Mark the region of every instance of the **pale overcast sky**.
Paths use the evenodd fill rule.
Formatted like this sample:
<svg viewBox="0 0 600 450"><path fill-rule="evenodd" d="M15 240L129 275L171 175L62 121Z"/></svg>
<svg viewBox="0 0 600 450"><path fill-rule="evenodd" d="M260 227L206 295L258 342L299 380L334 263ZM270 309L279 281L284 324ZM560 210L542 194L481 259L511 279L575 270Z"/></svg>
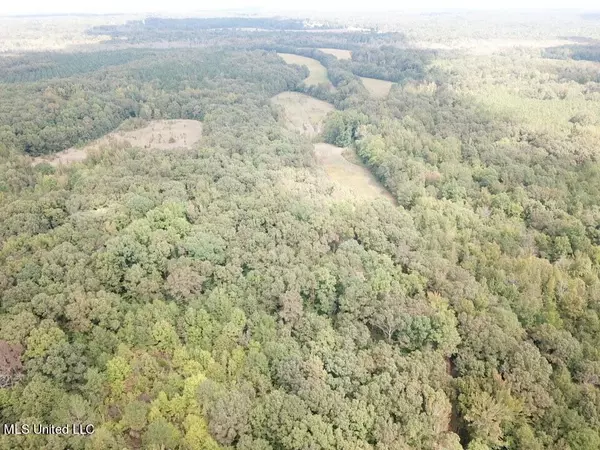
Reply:
<svg viewBox="0 0 600 450"><path fill-rule="evenodd" d="M255 7L273 10L332 11L371 11L429 9L437 10L454 8L463 9L553 9L560 8L594 10L600 9L596 0L493 0L489 1L481 0L425 0L405 2L394 0L370 0L366 1L340 0L256 0L252 1L234 0L201 1L179 0L31 0L4 0L0 6L0 15L17 14L85 13L119 13L170 12L176 13L206 10L238 9Z"/></svg>

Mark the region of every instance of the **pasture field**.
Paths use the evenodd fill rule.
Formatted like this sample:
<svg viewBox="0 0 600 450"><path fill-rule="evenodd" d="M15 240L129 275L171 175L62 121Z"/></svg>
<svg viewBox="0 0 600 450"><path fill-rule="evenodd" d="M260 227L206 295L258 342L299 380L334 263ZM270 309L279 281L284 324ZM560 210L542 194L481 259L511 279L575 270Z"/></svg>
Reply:
<svg viewBox="0 0 600 450"><path fill-rule="evenodd" d="M293 92L283 92L272 98L272 104L280 108L282 116L281 118L288 129L302 133L312 137L318 135L322 130L323 122L328 113L335 109L331 104L314 98L304 94Z"/></svg>
<svg viewBox="0 0 600 450"><path fill-rule="evenodd" d="M380 99L384 98L388 96L390 91L393 84L392 82L388 81L370 78L364 77L360 77L364 86L368 90L372 97Z"/></svg>
<svg viewBox="0 0 600 450"><path fill-rule="evenodd" d="M159 120L150 122L144 127L130 131L115 131L81 148L70 148L50 156L35 157L32 163L37 164L46 162L54 166L63 165L86 160L89 151L97 150L104 146L113 145L125 147L136 147L150 149L164 149L189 148L202 137L202 123L194 120Z"/></svg>
<svg viewBox="0 0 600 450"><path fill-rule="evenodd" d="M390 193L383 187L380 184L372 173L363 166L350 162L344 155L352 151L349 149L345 149L324 143L317 143L314 148L315 154L318 162L323 167L329 178L344 188L348 190L357 198L368 200L378 199L383 197L394 203L394 200Z"/></svg>
<svg viewBox="0 0 600 450"><path fill-rule="evenodd" d="M313 85L326 84L331 86L330 80L328 79L327 70L320 62L314 59L294 54L282 53L277 54L288 64L304 65L309 69L310 73L308 77L303 81L307 85Z"/></svg>
<svg viewBox="0 0 600 450"><path fill-rule="evenodd" d="M319 164L333 183L330 195L335 199L349 199L370 200L384 197L393 202L393 198L389 192L382 187L371 172L359 163L359 159L351 149L346 149L323 143L317 143L314 147L315 156ZM282 119L286 128L313 137L317 136L322 130L322 126L327 114L335 109L332 105L304 94L293 92L284 92L272 98L272 104L279 108L282 114Z"/></svg>

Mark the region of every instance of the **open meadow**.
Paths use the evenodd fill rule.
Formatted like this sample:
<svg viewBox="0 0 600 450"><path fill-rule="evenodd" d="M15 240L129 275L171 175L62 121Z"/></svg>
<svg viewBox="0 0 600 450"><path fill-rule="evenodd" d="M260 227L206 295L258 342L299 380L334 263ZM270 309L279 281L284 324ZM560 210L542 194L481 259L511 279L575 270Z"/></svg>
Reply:
<svg viewBox="0 0 600 450"><path fill-rule="evenodd" d="M295 64L307 67L310 73L308 77L304 81L305 85L312 86L322 84L331 85L327 75L327 69L317 60L303 56L294 54L282 53L278 53L279 56L283 58L286 63L291 64Z"/></svg>
<svg viewBox="0 0 600 450"><path fill-rule="evenodd" d="M46 162L53 166L64 165L85 160L90 152L106 147L156 149L166 150L180 148L191 148L202 136L202 123L194 120L158 120L152 121L137 129L128 131L117 131L109 134L80 148L70 148L52 155L33 158L33 164Z"/></svg>
<svg viewBox="0 0 600 450"><path fill-rule="evenodd" d="M323 123L327 114L335 109L331 104L297 92L283 92L272 98L272 104L280 108L282 121L288 129L312 136L316 136L323 131Z"/></svg>

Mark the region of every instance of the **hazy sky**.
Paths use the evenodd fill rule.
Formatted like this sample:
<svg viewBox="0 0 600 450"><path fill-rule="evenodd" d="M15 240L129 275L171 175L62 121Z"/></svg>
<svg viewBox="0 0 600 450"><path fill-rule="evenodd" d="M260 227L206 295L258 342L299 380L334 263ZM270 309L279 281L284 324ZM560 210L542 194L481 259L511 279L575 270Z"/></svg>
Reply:
<svg viewBox="0 0 600 450"><path fill-rule="evenodd" d="M277 10L352 11L369 10L373 11L415 9L447 9L451 8L470 9L503 9L507 8L546 9L562 8L579 9L599 9L597 0L493 0L489 1L475 0L425 0L405 2L394 0L369 0L365 1L341 0L264 0L245 1L241 0L194 1L186 0L26 0L4 0L0 6L0 15L13 14L83 13L138 12L181 12L205 10L236 9L254 7Z"/></svg>

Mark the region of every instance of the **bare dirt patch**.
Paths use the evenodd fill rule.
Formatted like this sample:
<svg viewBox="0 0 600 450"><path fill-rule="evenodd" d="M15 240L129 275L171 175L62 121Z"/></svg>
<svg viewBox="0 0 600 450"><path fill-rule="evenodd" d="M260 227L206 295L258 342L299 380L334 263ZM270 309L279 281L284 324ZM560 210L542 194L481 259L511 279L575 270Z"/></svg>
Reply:
<svg viewBox="0 0 600 450"><path fill-rule="evenodd" d="M363 166L351 162L343 155L353 151L324 143L320 143L315 145L314 149L317 160L324 169L330 179L343 188L351 193L355 197L369 200L381 198L385 198L394 203L394 200L390 193L379 183L371 172Z"/></svg>
<svg viewBox="0 0 600 450"><path fill-rule="evenodd" d="M32 164L48 163L54 166L64 165L85 160L89 151L98 150L105 146L132 147L151 149L161 149L165 150L181 148L190 148L202 137L202 123L194 120L162 120L150 122L142 128L131 131L117 131L109 134L81 148L70 148L58 153L34 158Z"/></svg>
<svg viewBox="0 0 600 450"><path fill-rule="evenodd" d="M303 80L306 85L312 85L327 84L328 86L332 86L330 81L328 78L327 69L318 61L312 58L302 56L294 54L278 53L279 56L288 64L294 64L308 67L310 74L305 80Z"/></svg>
<svg viewBox="0 0 600 450"><path fill-rule="evenodd" d="M334 106L328 103L300 93L292 92L283 92L272 98L272 104L276 106L280 112L280 116L285 125L288 129L312 136L319 134L322 130L324 120L328 113L334 110Z"/></svg>
<svg viewBox="0 0 600 450"><path fill-rule="evenodd" d="M6 388L11 386L22 378L23 374L23 368L21 359L24 349L20 344L12 344L6 341L0 339L0 388Z"/></svg>
<svg viewBox="0 0 600 450"><path fill-rule="evenodd" d="M392 82L388 81L364 77L360 77L364 86L368 90L372 97L380 99L384 98L388 96L390 91L393 84Z"/></svg>
<svg viewBox="0 0 600 450"><path fill-rule="evenodd" d="M334 56L338 59L343 60L350 60L352 56L351 51L347 50L340 49L326 48L319 48L319 50L327 54L333 55Z"/></svg>

